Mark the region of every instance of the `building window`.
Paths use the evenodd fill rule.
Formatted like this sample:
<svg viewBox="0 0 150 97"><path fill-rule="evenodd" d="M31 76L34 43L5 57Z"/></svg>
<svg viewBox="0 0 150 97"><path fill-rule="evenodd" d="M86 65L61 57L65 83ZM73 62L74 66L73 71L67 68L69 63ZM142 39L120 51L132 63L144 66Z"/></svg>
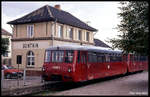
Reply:
<svg viewBox="0 0 150 97"><path fill-rule="evenodd" d="M86 35L86 41L89 41L89 32L87 32Z"/></svg>
<svg viewBox="0 0 150 97"><path fill-rule="evenodd" d="M27 37L31 38L32 36L33 38L34 30L34 26L32 25L27 25Z"/></svg>
<svg viewBox="0 0 150 97"><path fill-rule="evenodd" d="M82 31L80 30L78 30L78 40L81 40L82 35Z"/></svg>
<svg viewBox="0 0 150 97"><path fill-rule="evenodd" d="M73 39L73 28L69 28L68 31L70 40L71 39Z"/></svg>
<svg viewBox="0 0 150 97"><path fill-rule="evenodd" d="M34 53L31 51L30 50L27 54L27 67L33 67L35 64L35 59L34 61L35 56L34 58Z"/></svg>
<svg viewBox="0 0 150 97"><path fill-rule="evenodd" d="M58 28L58 37L62 38L63 36L63 26L59 25Z"/></svg>

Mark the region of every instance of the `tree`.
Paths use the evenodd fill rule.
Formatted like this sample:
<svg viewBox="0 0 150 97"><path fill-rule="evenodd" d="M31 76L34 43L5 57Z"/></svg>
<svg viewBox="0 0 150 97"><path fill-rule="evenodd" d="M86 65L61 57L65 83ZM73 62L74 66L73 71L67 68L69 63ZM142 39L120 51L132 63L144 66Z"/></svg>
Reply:
<svg viewBox="0 0 150 97"><path fill-rule="evenodd" d="M9 44L9 39L7 38L2 38L1 43L1 55L3 55L7 52Z"/></svg>
<svg viewBox="0 0 150 97"><path fill-rule="evenodd" d="M148 21L148 10L149 12L148 5L149 7L148 2L144 1L132 1L128 2L121 2L121 7L118 8L121 10L121 13L118 13L119 17L121 18L121 22L120 23L117 27L117 28L121 33L122 34L118 35L118 38L114 38L109 40L110 43L112 43L113 48L118 48L122 50L126 53L132 53L148 55L148 34L149 30Z"/></svg>

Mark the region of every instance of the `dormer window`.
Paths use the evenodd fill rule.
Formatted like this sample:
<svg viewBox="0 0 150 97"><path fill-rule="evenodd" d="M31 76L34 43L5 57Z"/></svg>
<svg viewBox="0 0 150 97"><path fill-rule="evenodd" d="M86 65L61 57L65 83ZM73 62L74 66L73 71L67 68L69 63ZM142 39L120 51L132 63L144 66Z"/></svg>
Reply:
<svg viewBox="0 0 150 97"><path fill-rule="evenodd" d="M27 25L27 37L31 38L32 36L33 38L34 32L34 25Z"/></svg>

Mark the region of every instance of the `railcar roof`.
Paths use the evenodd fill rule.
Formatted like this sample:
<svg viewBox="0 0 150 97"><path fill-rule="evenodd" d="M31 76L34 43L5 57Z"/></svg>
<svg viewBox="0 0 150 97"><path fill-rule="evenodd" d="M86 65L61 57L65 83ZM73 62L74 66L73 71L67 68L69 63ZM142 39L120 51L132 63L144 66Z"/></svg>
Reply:
<svg viewBox="0 0 150 97"><path fill-rule="evenodd" d="M106 53L115 53L120 54L123 52L119 50L113 50L110 48L101 47L91 46L83 45L85 46L77 45L59 45L55 46L51 46L45 50L76 50L89 51L97 52Z"/></svg>

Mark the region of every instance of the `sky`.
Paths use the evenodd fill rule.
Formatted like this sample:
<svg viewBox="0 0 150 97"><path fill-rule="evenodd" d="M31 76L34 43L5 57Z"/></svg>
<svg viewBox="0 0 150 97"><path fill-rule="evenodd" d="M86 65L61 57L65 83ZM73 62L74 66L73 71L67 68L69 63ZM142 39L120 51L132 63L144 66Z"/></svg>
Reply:
<svg viewBox="0 0 150 97"><path fill-rule="evenodd" d="M75 1L69 2L64 2L66 1L60 2L46 2L42 1L37 2L31 1L33 2L13 2L8 1L6 2L3 1L1 7L2 8L1 13L1 22L2 28L6 30L11 33L12 33L12 29L11 29L10 25L7 24L7 22L21 17L45 5L55 6L53 5L59 4L61 7L61 9L70 13L84 22L89 22L88 24L92 27L98 29L98 32L93 37L99 39L110 46L112 45L106 41L108 41L108 39L114 38L117 38L117 36L119 33L117 29L115 29L120 22L120 19L118 15L116 14L120 13L120 11L118 7L120 6L119 2L115 1L106 1L100 2L96 1L92 2L80 2L82 1L74 2Z"/></svg>

